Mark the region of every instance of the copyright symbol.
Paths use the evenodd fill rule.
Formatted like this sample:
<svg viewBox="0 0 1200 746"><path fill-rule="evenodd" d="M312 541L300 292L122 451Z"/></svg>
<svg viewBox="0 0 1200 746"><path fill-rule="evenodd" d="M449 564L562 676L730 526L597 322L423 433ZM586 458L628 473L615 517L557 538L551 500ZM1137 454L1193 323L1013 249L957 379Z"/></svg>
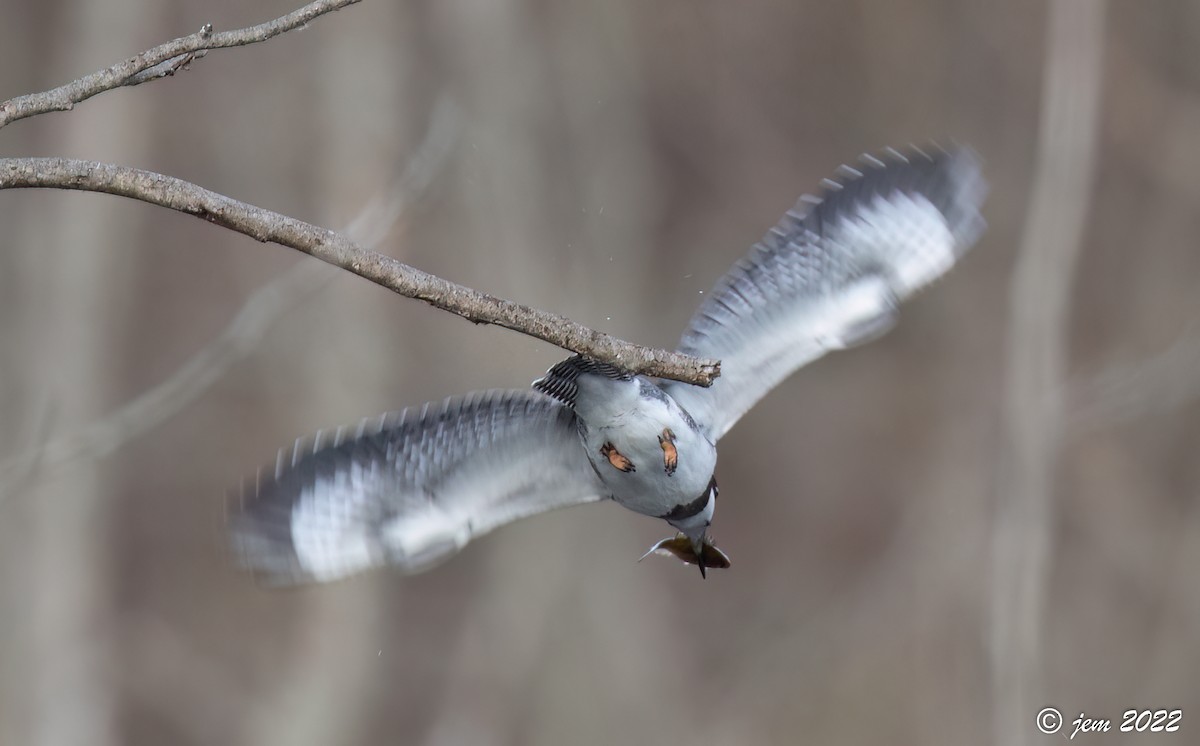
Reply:
<svg viewBox="0 0 1200 746"><path fill-rule="evenodd" d="M1059 730L1062 724L1062 715L1058 710L1052 707L1045 707L1037 715L1036 721L1038 729L1045 734L1054 734Z"/></svg>

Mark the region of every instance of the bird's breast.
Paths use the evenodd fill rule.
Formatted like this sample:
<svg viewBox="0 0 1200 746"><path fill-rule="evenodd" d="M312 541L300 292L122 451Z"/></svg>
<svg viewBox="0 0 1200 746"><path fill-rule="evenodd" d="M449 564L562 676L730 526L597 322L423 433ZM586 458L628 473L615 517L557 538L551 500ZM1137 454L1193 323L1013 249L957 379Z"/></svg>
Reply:
<svg viewBox="0 0 1200 746"><path fill-rule="evenodd" d="M714 446L679 415L670 416L670 412L634 411L597 427L590 427L584 441L596 470L616 501L637 512L654 516L664 516L679 505L691 503L705 492L715 466L716 452Z"/></svg>

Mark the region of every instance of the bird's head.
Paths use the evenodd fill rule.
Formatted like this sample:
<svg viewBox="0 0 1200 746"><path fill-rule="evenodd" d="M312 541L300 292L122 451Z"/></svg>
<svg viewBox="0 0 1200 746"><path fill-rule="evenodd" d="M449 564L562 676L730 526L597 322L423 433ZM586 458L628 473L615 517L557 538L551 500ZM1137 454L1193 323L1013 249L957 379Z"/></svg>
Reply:
<svg viewBox="0 0 1200 746"><path fill-rule="evenodd" d="M706 577L706 568L726 568L730 566L729 558L713 542L706 532L712 521L718 489L714 475L705 491L694 503L699 507L695 510L683 510L675 511L663 517L680 532L676 536L663 539L650 548L642 559L653 553L677 558L688 564L694 564L699 567L702 577Z"/></svg>

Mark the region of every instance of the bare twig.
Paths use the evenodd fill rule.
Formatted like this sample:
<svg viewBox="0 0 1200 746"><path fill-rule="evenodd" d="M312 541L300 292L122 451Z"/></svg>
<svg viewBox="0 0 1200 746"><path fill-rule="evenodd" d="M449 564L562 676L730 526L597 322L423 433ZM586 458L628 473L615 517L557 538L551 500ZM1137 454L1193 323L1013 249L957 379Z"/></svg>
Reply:
<svg viewBox="0 0 1200 746"><path fill-rule="evenodd" d="M498 298L423 272L385 255L362 248L339 233L236 200L173 177L124 166L64 158L0 158L0 188L57 188L101 192L135 199L187 213L263 241L288 246L357 274L404 296L418 299L477 323L497 325L532 336L569 350L613 363L630 372L707 386L719 375L719 361L699 360L680 353L635 345L578 324L565 317Z"/></svg>
<svg viewBox="0 0 1200 746"><path fill-rule="evenodd" d="M1052 485L1062 429L1063 402L1055 394L1064 380L1071 285L1089 204L1094 161L1104 33L1104 4L1093 0L1055 0L1050 7L1035 180L1010 292L1010 313L1003 413L1005 434L997 483L999 498L993 533L990 654L993 677L995 744L1011 746L1029 741L1040 693L1042 620L1051 558Z"/></svg>
<svg viewBox="0 0 1200 746"><path fill-rule="evenodd" d="M1200 396L1200 329L1192 326L1167 349L1151 357L1134 362L1115 364L1098 374L1088 377L1081 376L1065 385L1056 395L1063 398L1065 423L1073 436L1098 426L1122 422L1151 413L1170 411L1184 405Z"/></svg>
<svg viewBox="0 0 1200 746"><path fill-rule="evenodd" d="M39 469L54 469L75 461L103 459L127 442L155 427L192 402L213 385L236 362L255 350L270 324L288 304L288 299L301 297L315 289L323 277L314 270L321 266L307 263L298 266L256 291L220 335L187 361L168 378L107 415L0 463L0 506L12 495L26 474Z"/></svg>
<svg viewBox="0 0 1200 746"><path fill-rule="evenodd" d="M210 23L194 34L162 44L109 67L48 91L20 96L0 103L0 129L14 121L49 112L70 110L76 104L100 93L124 86L135 85L172 74L203 55L206 50L248 45L264 41L283 33L303 27L316 18L360 1L356 0L318 0L276 19L252 27L222 32L214 32Z"/></svg>

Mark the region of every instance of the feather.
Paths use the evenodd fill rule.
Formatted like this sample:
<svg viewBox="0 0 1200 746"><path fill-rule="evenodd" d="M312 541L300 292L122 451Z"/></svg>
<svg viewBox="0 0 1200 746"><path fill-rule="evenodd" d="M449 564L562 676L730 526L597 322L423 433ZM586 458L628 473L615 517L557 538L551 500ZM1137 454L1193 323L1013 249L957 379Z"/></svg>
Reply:
<svg viewBox="0 0 1200 746"><path fill-rule="evenodd" d="M722 360L722 375L707 389L666 381L662 387L717 441L752 406L792 372L830 350L847 348L881 336L894 323L899 303L946 272L976 240L985 226L978 210L985 191L976 156L968 150L912 150L904 154L894 151L863 159L861 168L842 168L836 181L826 180L820 199L803 199L720 280L693 317L678 347L682 353Z"/></svg>
<svg viewBox="0 0 1200 746"><path fill-rule="evenodd" d="M578 380L581 375L596 375L609 380L629 382L635 377L628 372L614 365L579 355L575 355L558 363L548 370L544 376L534 381L532 385L534 389L547 395L570 407L575 408L579 392Z"/></svg>
<svg viewBox="0 0 1200 746"><path fill-rule="evenodd" d="M229 508L231 544L237 559L270 585L332 580L387 563L408 572L422 571L459 551L468 541L512 520L556 508L600 499L603 490L582 448L572 410L536 392L493 390L374 418L360 426L354 438L335 438L331 444L311 449L301 440L272 479L249 481Z"/></svg>

